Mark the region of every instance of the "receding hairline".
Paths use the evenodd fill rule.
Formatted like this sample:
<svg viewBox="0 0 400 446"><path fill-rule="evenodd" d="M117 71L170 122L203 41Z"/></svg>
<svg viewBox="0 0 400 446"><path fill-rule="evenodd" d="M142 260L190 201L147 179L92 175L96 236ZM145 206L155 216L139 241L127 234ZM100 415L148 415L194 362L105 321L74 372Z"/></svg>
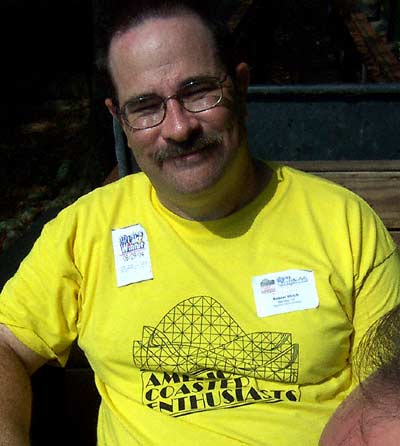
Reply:
<svg viewBox="0 0 400 446"><path fill-rule="evenodd" d="M113 82L115 91L117 92L117 88L111 64L111 52L119 40L129 33L140 27L152 22L177 19L191 18L197 21L205 31L206 35L209 40L213 55L217 64L223 64L218 55L217 44L213 34L211 30L201 16L201 15L189 9L178 9L170 11L168 14L149 14L132 20L128 26L124 26L114 34L110 41L107 52L107 68L112 81Z"/></svg>
<svg viewBox="0 0 400 446"><path fill-rule="evenodd" d="M216 53L216 43L212 32L207 25L200 15L196 14L196 12L188 10L184 10L180 11L166 15L160 15L148 16L141 18L143 19L133 21L129 26L126 26L116 32L110 40L108 48L108 59L109 61L110 52L111 48L115 42L123 36L139 27L144 26L148 23L152 22L161 21L165 20L165 21L182 18L191 18L197 21L204 29L209 38L213 48Z"/></svg>

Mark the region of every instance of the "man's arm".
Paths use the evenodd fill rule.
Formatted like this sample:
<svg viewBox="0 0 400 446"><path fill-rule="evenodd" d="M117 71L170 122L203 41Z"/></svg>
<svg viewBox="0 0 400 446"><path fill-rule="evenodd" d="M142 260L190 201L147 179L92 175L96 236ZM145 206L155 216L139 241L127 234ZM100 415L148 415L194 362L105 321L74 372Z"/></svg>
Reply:
<svg viewBox="0 0 400 446"><path fill-rule="evenodd" d="M31 411L32 395L30 379L30 375L47 361L46 359L32 351L19 341L8 328L0 324L0 446L28 446L31 417Z"/></svg>

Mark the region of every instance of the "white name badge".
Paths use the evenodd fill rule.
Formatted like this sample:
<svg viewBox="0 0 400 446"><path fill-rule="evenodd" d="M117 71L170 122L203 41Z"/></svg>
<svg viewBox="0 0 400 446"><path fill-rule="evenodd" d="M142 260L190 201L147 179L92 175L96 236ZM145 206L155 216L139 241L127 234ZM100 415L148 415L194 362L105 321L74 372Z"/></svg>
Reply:
<svg viewBox="0 0 400 446"><path fill-rule="evenodd" d="M148 238L145 229L139 224L112 230L112 240L116 272L117 284L120 287L130 284L153 279L153 277Z"/></svg>
<svg viewBox="0 0 400 446"><path fill-rule="evenodd" d="M257 316L262 317L308 309L316 308L319 304L319 300L313 271L305 270L287 270L284 271L257 276L252 279L252 285L256 304Z"/></svg>

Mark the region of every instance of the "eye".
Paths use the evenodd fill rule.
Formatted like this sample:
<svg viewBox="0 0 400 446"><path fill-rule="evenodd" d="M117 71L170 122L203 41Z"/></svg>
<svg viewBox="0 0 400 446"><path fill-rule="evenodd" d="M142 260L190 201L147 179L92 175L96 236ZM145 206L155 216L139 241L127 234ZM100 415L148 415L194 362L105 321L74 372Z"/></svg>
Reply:
<svg viewBox="0 0 400 446"><path fill-rule="evenodd" d="M159 111L162 105L162 101L159 97L155 96L153 97L139 98L133 101L128 102L125 106L125 110L128 115L142 116L145 115L156 113Z"/></svg>
<svg viewBox="0 0 400 446"><path fill-rule="evenodd" d="M202 98L207 96L219 89L219 85L214 81L201 81L193 82L184 87L181 91L180 95L184 101L195 101Z"/></svg>

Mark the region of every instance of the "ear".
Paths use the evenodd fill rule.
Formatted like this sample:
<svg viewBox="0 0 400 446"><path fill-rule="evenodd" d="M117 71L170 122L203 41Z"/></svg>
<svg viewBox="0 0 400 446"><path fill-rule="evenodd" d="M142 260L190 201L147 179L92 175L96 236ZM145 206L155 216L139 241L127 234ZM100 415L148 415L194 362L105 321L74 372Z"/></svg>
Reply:
<svg viewBox="0 0 400 446"><path fill-rule="evenodd" d="M245 98L247 94L250 77L250 72L249 67L246 63L242 62L237 65L235 69L235 73L237 89L239 93L242 98Z"/></svg>
<svg viewBox="0 0 400 446"><path fill-rule="evenodd" d="M119 122L120 126L127 137L128 135L126 129L126 128L122 119L120 119L120 115L121 114L117 113L117 108L114 104L112 100L113 99L108 98L106 99L105 100L105 104L108 110L113 117L115 119ZM129 147L129 138L127 138L127 144Z"/></svg>
<svg viewBox="0 0 400 446"><path fill-rule="evenodd" d="M106 100L105 98L105 104L108 110L114 118L119 119L119 118L116 107L113 102L111 98L107 98Z"/></svg>

